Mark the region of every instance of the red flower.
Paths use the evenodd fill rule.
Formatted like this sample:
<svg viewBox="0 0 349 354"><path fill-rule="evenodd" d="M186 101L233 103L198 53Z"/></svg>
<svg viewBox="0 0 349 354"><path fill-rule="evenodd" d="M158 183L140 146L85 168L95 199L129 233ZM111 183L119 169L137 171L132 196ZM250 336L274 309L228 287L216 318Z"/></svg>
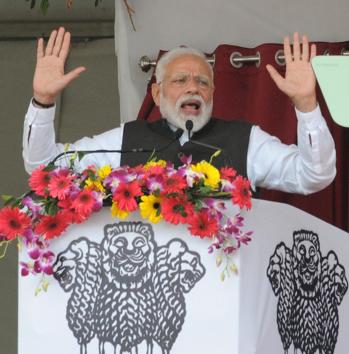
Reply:
<svg viewBox="0 0 349 354"><path fill-rule="evenodd" d="M8 240L12 240L18 236L21 236L24 232L30 225L31 221L28 215L22 212L17 208L6 207L0 210L0 234L4 235Z"/></svg>
<svg viewBox="0 0 349 354"><path fill-rule="evenodd" d="M250 209L252 205L251 200L252 195L250 187L250 181L246 179L241 176L239 176L234 180L233 185L234 183L234 188L232 191L232 200L233 204L238 204L240 208L247 207L245 208Z"/></svg>
<svg viewBox="0 0 349 354"><path fill-rule="evenodd" d="M137 181L134 181L128 184L121 182L114 193L113 198L114 201L117 202L118 208L125 211L131 212L137 209L138 206L135 198L142 195L142 192L140 187Z"/></svg>
<svg viewBox="0 0 349 354"><path fill-rule="evenodd" d="M159 165L153 165L155 166L150 166L148 170L146 170L146 176L157 175L163 175L165 170L165 168L163 166Z"/></svg>
<svg viewBox="0 0 349 354"><path fill-rule="evenodd" d="M47 189L51 176L50 178L50 173L46 171L44 171L45 166L41 165L40 167L35 170L34 170L29 179L29 185L30 187L37 195L44 196L47 194Z"/></svg>
<svg viewBox="0 0 349 354"><path fill-rule="evenodd" d="M71 189L71 182L73 177L69 175L68 171L66 170L62 170L56 175L52 176L50 181L48 185L48 188L51 196L60 200L62 200L66 198L69 194Z"/></svg>
<svg viewBox="0 0 349 354"><path fill-rule="evenodd" d="M223 179L227 180L231 182L233 181L237 174L237 171L234 169L230 167L223 167L220 169L220 173L221 179Z"/></svg>
<svg viewBox="0 0 349 354"><path fill-rule="evenodd" d="M175 197L169 198L163 198L161 205L161 213L166 221L173 224L186 223L188 218L192 215L193 211L193 206L185 198Z"/></svg>
<svg viewBox="0 0 349 354"><path fill-rule="evenodd" d="M66 215L69 221L69 223L74 223L79 224L83 222L87 219L87 216L86 216L81 213L76 212L73 208L72 210L72 205L73 201L69 198L66 198L66 199L58 201L58 205Z"/></svg>
<svg viewBox="0 0 349 354"><path fill-rule="evenodd" d="M89 189L85 189L79 192L79 193L72 203L72 209L78 214L80 214L86 217L88 217L92 212L96 203L96 201L93 194L93 191Z"/></svg>
<svg viewBox="0 0 349 354"><path fill-rule="evenodd" d="M208 237L212 237L213 235L217 234L218 230L218 227L217 220L209 215L208 210L201 210L201 211L192 215L193 216L188 219L189 228L188 228L192 235L200 236L200 238Z"/></svg>
<svg viewBox="0 0 349 354"><path fill-rule="evenodd" d="M38 223L35 228L35 233L42 235L46 239L51 239L58 236L65 231L69 224L69 219L68 215L64 212L59 212L54 216L47 215L42 217Z"/></svg>
<svg viewBox="0 0 349 354"><path fill-rule="evenodd" d="M186 180L181 176L177 174L173 174L173 175L166 177L164 181L164 194L174 193L178 193L183 192L181 191L187 187L187 185Z"/></svg>

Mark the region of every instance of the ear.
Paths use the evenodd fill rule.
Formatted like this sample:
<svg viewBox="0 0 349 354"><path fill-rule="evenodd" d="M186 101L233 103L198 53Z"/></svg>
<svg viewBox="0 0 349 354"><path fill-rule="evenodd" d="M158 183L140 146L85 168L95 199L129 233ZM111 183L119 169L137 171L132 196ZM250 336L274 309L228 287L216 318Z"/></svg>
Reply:
<svg viewBox="0 0 349 354"><path fill-rule="evenodd" d="M158 106L160 105L160 84L154 83L153 83L151 87L152 96L154 101L157 107Z"/></svg>

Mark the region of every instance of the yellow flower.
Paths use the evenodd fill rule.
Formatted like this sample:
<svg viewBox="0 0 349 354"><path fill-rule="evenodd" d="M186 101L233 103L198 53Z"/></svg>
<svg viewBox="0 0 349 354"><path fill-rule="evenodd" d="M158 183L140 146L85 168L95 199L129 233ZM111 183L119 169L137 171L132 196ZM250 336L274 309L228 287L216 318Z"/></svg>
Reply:
<svg viewBox="0 0 349 354"><path fill-rule="evenodd" d="M149 169L149 168L157 166L166 167L166 162L167 161L163 160L153 161L153 160L148 162L144 165L145 169Z"/></svg>
<svg viewBox="0 0 349 354"><path fill-rule="evenodd" d="M155 223L159 222L162 218L161 214L159 212L161 198L153 195L148 195L150 196L142 196L141 199L142 200L140 204L139 205L141 216L144 218L148 218L150 222Z"/></svg>
<svg viewBox="0 0 349 354"><path fill-rule="evenodd" d="M106 165L102 167L98 170L98 175L101 179L103 181L111 172L111 167L110 165Z"/></svg>
<svg viewBox="0 0 349 354"><path fill-rule="evenodd" d="M104 192L105 192L105 189L100 180L96 180L94 181L89 178L85 181L86 188L92 188L97 191Z"/></svg>
<svg viewBox="0 0 349 354"><path fill-rule="evenodd" d="M220 180L220 175L219 170L212 165L205 161L201 161L201 162L191 166L192 170L195 172L200 173L204 175L204 184L212 188L217 188Z"/></svg>
<svg viewBox="0 0 349 354"><path fill-rule="evenodd" d="M116 217L120 219L126 219L128 217L129 213L129 212L119 209L116 202L113 202L112 204L111 211L112 217Z"/></svg>

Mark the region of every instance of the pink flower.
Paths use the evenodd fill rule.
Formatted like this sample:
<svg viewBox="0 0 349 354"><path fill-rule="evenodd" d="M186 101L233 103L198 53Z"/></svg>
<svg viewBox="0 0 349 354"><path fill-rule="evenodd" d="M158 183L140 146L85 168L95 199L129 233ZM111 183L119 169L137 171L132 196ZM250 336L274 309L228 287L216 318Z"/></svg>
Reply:
<svg viewBox="0 0 349 354"><path fill-rule="evenodd" d="M150 192L151 193L152 193L156 191L162 191L164 187L164 183L163 176L159 175L154 175L156 176L150 176L150 177L146 179L146 186Z"/></svg>
<svg viewBox="0 0 349 354"><path fill-rule="evenodd" d="M40 258L39 260L35 261L34 266L34 270L37 274L42 272L48 275L52 275L53 273L53 264L55 260L55 254L50 251L46 251L48 252L43 253Z"/></svg>
<svg viewBox="0 0 349 354"><path fill-rule="evenodd" d="M66 169L62 169L64 170L59 170L58 173L53 175L48 185L48 187L50 194L53 198L59 198L57 199L62 200L64 199L69 195L71 188L73 177L74 176L69 175L69 171Z"/></svg>
<svg viewBox="0 0 349 354"><path fill-rule="evenodd" d="M76 213L81 215L84 217L89 217L93 211L95 211L99 210L102 206L102 198L99 198L100 195L96 192L90 189L84 189L79 193L73 201L71 205L71 207Z"/></svg>
<svg viewBox="0 0 349 354"><path fill-rule="evenodd" d="M41 207L36 203L35 202L30 196L27 196L22 199L22 205L27 207L30 211L32 214L32 218L36 218L38 215L41 209Z"/></svg>
<svg viewBox="0 0 349 354"><path fill-rule="evenodd" d="M37 169L33 171L29 179L29 185L32 190L38 195L43 196L47 195L48 190L47 189L50 179L50 173L46 171L44 171L45 167L46 166L42 165L37 168Z"/></svg>

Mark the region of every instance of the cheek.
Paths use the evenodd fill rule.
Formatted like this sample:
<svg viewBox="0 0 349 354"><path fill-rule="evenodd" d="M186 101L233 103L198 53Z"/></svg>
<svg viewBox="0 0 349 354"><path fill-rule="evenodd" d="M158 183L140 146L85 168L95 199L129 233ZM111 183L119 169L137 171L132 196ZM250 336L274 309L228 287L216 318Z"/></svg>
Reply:
<svg viewBox="0 0 349 354"><path fill-rule="evenodd" d="M204 91L206 92L202 92L201 95L204 100L206 104L210 102L213 98L213 92L211 91Z"/></svg>
<svg viewBox="0 0 349 354"><path fill-rule="evenodd" d="M164 88L163 93L163 97L167 99L171 104L175 105L178 100L181 96L185 94L185 90L178 88Z"/></svg>

